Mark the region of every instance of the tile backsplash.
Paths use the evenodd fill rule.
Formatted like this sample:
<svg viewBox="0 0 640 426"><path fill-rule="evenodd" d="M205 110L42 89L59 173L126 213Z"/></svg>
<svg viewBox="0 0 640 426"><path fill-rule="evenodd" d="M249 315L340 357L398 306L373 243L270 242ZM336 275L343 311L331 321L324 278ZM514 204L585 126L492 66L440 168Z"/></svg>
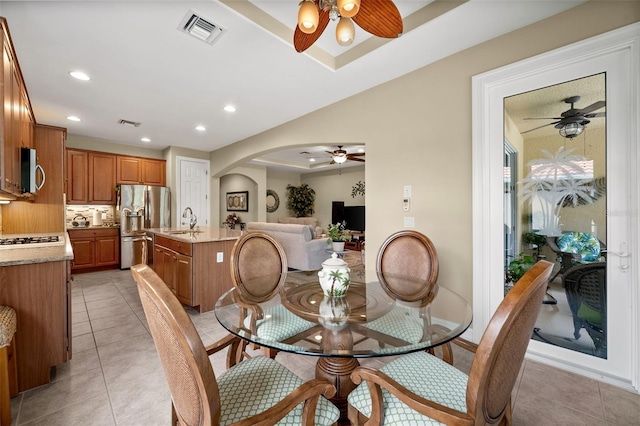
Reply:
<svg viewBox="0 0 640 426"><path fill-rule="evenodd" d="M103 225L108 226L116 222L115 213L115 206L109 205L66 205L66 219L67 227L71 229L73 219L79 215L83 216L93 225L94 212L97 211L101 213Z"/></svg>

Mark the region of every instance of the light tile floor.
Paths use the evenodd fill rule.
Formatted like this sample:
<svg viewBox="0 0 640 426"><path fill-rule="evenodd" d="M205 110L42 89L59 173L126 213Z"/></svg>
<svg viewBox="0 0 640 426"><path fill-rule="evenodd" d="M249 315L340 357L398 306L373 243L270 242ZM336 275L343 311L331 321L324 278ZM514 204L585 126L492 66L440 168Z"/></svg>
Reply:
<svg viewBox="0 0 640 426"><path fill-rule="evenodd" d="M170 424L170 398L161 367L146 322L134 282L129 271L117 271L76 275L73 287L73 360L57 367L50 384L24 392L12 399L12 425L63 425L67 426L108 425L141 426ZM600 382L572 374L531 361L525 361L514 390L514 424L520 426L551 425L596 425L619 426L640 425L640 396ZM201 314L189 309L192 318L206 345L225 335L213 312ZM276 357L305 379L313 378L315 358L281 353ZM456 366L467 371L470 365L471 354L455 350ZM224 353L219 353L211 358L216 374L224 370ZM378 368L385 359L366 360L362 363Z"/></svg>

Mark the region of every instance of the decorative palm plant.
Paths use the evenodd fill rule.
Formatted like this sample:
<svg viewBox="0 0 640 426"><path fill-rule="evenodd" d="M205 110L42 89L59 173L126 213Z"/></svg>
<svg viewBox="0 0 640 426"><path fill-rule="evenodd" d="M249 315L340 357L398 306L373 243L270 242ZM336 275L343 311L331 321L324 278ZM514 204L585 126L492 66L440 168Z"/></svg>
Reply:
<svg viewBox="0 0 640 426"><path fill-rule="evenodd" d="M559 226L559 214L565 200L570 200L575 206L581 198L589 203L593 202L593 179L581 179L575 177L586 175L580 162L586 160L584 156L570 155L574 149L565 150L561 146L554 155L545 150L541 150L545 157L531 161L527 165L531 167L529 174L519 182L522 186L520 193L522 202L538 197L541 201L541 206L543 213L543 226L537 233L542 235L557 236L562 235Z"/></svg>

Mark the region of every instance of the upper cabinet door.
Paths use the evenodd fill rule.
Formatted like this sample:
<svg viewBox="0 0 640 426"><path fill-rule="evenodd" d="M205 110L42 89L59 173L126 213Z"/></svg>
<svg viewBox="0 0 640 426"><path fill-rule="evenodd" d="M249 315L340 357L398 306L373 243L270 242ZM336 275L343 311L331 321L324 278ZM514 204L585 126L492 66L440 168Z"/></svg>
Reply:
<svg viewBox="0 0 640 426"><path fill-rule="evenodd" d="M90 152L88 156L89 162L89 198L90 202L98 204L106 204L115 205L116 201L116 194L115 190L116 180L116 156L112 154L106 154L94 152Z"/></svg>
<svg viewBox="0 0 640 426"><path fill-rule="evenodd" d="M144 159L142 162L142 177L144 184L151 185L165 186L166 178L166 160L160 160Z"/></svg>
<svg viewBox="0 0 640 426"><path fill-rule="evenodd" d="M66 170L67 174L66 187L67 204L85 204L89 202L88 183L88 153L85 151L79 151L68 149L66 151Z"/></svg>
<svg viewBox="0 0 640 426"><path fill-rule="evenodd" d="M132 157L118 156L117 159L117 184L143 184L141 173L141 158Z"/></svg>
<svg viewBox="0 0 640 426"><path fill-rule="evenodd" d="M166 180L166 161L153 159L136 157L117 156L117 169L116 176L117 184L137 184L165 186Z"/></svg>

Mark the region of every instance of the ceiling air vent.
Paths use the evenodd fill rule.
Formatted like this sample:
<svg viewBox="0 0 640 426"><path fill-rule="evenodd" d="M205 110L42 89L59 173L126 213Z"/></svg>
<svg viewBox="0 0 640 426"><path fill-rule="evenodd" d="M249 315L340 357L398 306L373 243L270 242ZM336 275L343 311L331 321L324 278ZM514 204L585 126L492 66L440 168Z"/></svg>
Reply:
<svg viewBox="0 0 640 426"><path fill-rule="evenodd" d="M121 119L118 122L118 124L134 127L138 127L142 124L139 122L137 122Z"/></svg>
<svg viewBox="0 0 640 426"><path fill-rule="evenodd" d="M190 10L183 19L178 29L192 36L209 44L212 44L226 30L221 27L207 20Z"/></svg>

